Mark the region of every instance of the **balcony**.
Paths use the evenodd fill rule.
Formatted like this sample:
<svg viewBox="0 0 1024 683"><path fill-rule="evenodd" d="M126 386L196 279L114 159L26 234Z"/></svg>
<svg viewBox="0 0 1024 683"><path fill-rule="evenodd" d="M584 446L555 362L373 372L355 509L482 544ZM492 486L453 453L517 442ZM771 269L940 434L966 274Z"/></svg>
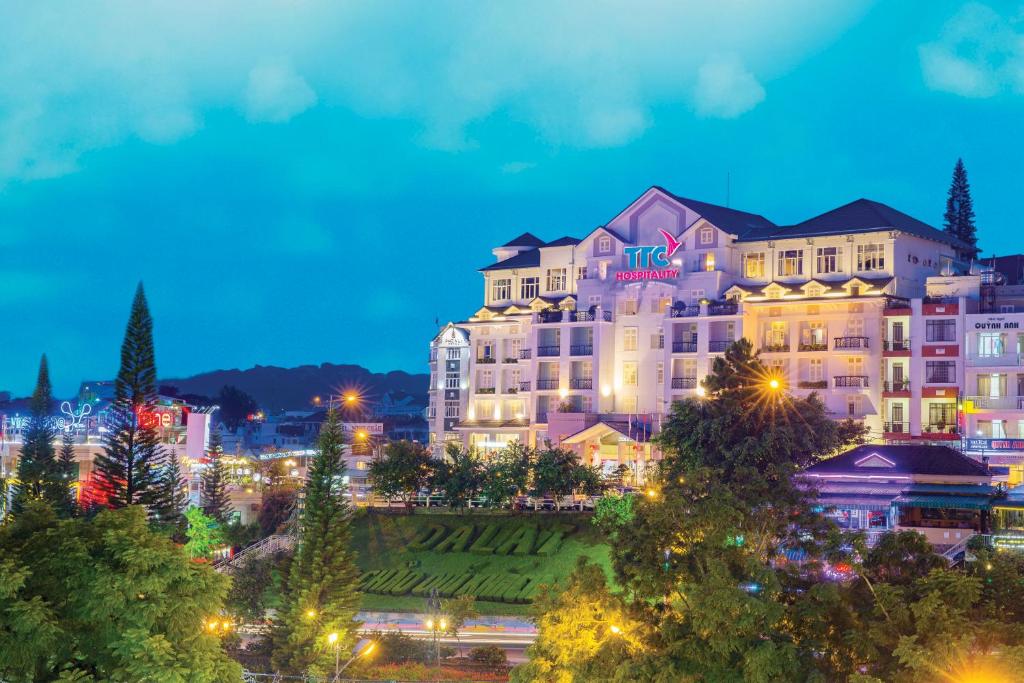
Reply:
<svg viewBox="0 0 1024 683"><path fill-rule="evenodd" d="M672 343L672 353L695 353L697 350L697 343L696 339L691 341L678 341Z"/></svg>
<svg viewBox="0 0 1024 683"><path fill-rule="evenodd" d="M559 310L554 311L542 311L538 313L538 323L555 323L562 322L563 316L563 311Z"/></svg>
<svg viewBox="0 0 1024 683"><path fill-rule="evenodd" d="M828 347L827 342L812 342L808 343L800 343L798 346L798 352L814 352L827 351Z"/></svg>
<svg viewBox="0 0 1024 683"><path fill-rule="evenodd" d="M834 338L834 350L863 350L869 348L869 338L864 336L846 336L844 337L838 337Z"/></svg>
<svg viewBox="0 0 1024 683"><path fill-rule="evenodd" d="M528 381L519 381L519 392L531 392L531 382L527 380Z"/></svg>
<svg viewBox="0 0 1024 683"><path fill-rule="evenodd" d="M799 380L796 386L800 389L828 389L828 384L827 380Z"/></svg>
<svg viewBox="0 0 1024 683"><path fill-rule="evenodd" d="M885 422L883 428L883 432L887 434L909 434L909 423L905 422Z"/></svg>
<svg viewBox="0 0 1024 683"><path fill-rule="evenodd" d="M1005 354L968 354L966 360L968 366L977 367L1010 367L1022 365L1021 355L1016 353L1007 353Z"/></svg>
<svg viewBox="0 0 1024 683"><path fill-rule="evenodd" d="M697 377L673 377L671 380L671 389L695 389L697 386Z"/></svg>
<svg viewBox="0 0 1024 683"><path fill-rule="evenodd" d="M593 378L570 378L569 385L570 389L581 390L591 390L593 387Z"/></svg>
<svg viewBox="0 0 1024 683"><path fill-rule="evenodd" d="M713 316L724 315L736 315L738 312L738 304L734 302L713 302L708 304L708 314Z"/></svg>
<svg viewBox="0 0 1024 683"><path fill-rule="evenodd" d="M907 338L902 340L883 340L883 351L892 352L911 352L911 341Z"/></svg>
<svg viewBox="0 0 1024 683"><path fill-rule="evenodd" d="M476 364L494 364L498 361L495 357L489 356L481 357L476 359Z"/></svg>
<svg viewBox="0 0 1024 683"><path fill-rule="evenodd" d="M612 315L611 311L595 311L579 310L570 312L570 322L593 322L597 321L612 322Z"/></svg>
<svg viewBox="0 0 1024 683"><path fill-rule="evenodd" d="M511 356L509 357L504 358L503 362L506 364L517 364L519 359L515 356Z"/></svg>
<svg viewBox="0 0 1024 683"><path fill-rule="evenodd" d="M926 374L925 383L930 384L956 384L956 377L950 372L935 372Z"/></svg>
<svg viewBox="0 0 1024 683"><path fill-rule="evenodd" d="M1024 396L1004 396L1000 397L984 396L967 396L965 400L972 403L975 409L990 410L1024 410Z"/></svg>
<svg viewBox="0 0 1024 683"><path fill-rule="evenodd" d="M922 436L926 436L934 438L940 438L943 440L952 440L958 438L958 432L955 424L930 424L922 426Z"/></svg>
<svg viewBox="0 0 1024 683"><path fill-rule="evenodd" d="M521 349L518 356L522 360L527 360L531 359L532 355L532 349Z"/></svg>
<svg viewBox="0 0 1024 683"><path fill-rule="evenodd" d="M574 344L570 346L570 355L575 356L588 356L593 354L593 344Z"/></svg>
<svg viewBox="0 0 1024 683"><path fill-rule="evenodd" d="M537 357L556 357L560 355L560 345L548 345L546 346L537 346Z"/></svg>
<svg viewBox="0 0 1024 683"><path fill-rule="evenodd" d="M888 393L911 392L911 383L907 380L898 380L896 381L886 381L883 385L883 391Z"/></svg>
<svg viewBox="0 0 1024 683"><path fill-rule="evenodd" d="M477 387L474 393L481 394L495 394L496 392L495 387Z"/></svg>
<svg viewBox="0 0 1024 683"><path fill-rule="evenodd" d="M557 390L559 387L559 379L538 379L536 382L536 390Z"/></svg>
<svg viewBox="0 0 1024 683"><path fill-rule="evenodd" d="M697 317L700 313L700 307L698 303L694 305L674 305L669 310L669 317L673 318L692 317Z"/></svg>
<svg viewBox="0 0 1024 683"><path fill-rule="evenodd" d="M505 389L505 393L510 394L517 394L519 390L518 385L514 384L512 384Z"/></svg>
<svg viewBox="0 0 1024 683"><path fill-rule="evenodd" d="M912 315L910 300L895 298L887 298L884 305L883 315L893 316L902 315Z"/></svg>
<svg viewBox="0 0 1024 683"><path fill-rule="evenodd" d="M777 343L768 343L764 345L759 349L759 353L770 353L789 352L790 347L788 342Z"/></svg>
<svg viewBox="0 0 1024 683"><path fill-rule="evenodd" d="M709 352L715 353L726 351L734 342L734 340L711 340L709 343Z"/></svg>
<svg viewBox="0 0 1024 683"><path fill-rule="evenodd" d="M868 376L862 375L846 375L842 376L834 376L834 386L837 388L864 388L868 387Z"/></svg>

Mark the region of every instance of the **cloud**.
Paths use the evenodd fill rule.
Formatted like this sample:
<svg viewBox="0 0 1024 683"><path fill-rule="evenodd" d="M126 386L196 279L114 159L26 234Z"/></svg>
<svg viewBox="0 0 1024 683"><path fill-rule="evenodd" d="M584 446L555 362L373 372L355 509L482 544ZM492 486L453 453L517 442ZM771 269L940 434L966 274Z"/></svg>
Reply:
<svg viewBox="0 0 1024 683"><path fill-rule="evenodd" d="M536 163L533 162L518 161L514 162L510 162L503 164L500 168L501 172L505 174L518 174L536 167Z"/></svg>
<svg viewBox="0 0 1024 683"><path fill-rule="evenodd" d="M695 103L698 114L706 117L735 118L752 109L765 99L765 90L752 73L747 70L740 59L735 55L713 57L699 67L695 95Z"/></svg>
<svg viewBox="0 0 1024 683"><path fill-rule="evenodd" d="M1024 32L1016 30L1019 22L1004 17L987 5L976 3L967 3L944 24L937 40L920 46L919 55L923 78L930 89L973 98L988 98L1005 91L1024 93Z"/></svg>
<svg viewBox="0 0 1024 683"><path fill-rule="evenodd" d="M311 107L317 102L317 95L305 80L295 72L291 66L286 64L268 64L255 67L249 72L245 96L245 109L247 119L254 122L264 122L279 123L287 121Z"/></svg>

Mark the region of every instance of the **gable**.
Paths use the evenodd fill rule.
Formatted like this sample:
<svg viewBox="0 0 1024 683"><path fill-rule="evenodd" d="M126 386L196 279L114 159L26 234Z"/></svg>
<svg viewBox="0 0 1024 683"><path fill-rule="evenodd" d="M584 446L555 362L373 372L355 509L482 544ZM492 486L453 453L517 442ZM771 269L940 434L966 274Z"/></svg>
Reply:
<svg viewBox="0 0 1024 683"><path fill-rule="evenodd" d="M891 468L895 467L895 463L889 459L885 458L877 453L872 453L854 462L855 467L862 468Z"/></svg>

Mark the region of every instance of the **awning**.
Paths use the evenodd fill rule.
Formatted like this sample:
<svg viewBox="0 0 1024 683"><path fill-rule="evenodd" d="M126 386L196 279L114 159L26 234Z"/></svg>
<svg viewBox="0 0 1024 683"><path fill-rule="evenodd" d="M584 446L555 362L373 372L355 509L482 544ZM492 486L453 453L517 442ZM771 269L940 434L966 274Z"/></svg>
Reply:
<svg viewBox="0 0 1024 683"><path fill-rule="evenodd" d="M829 509L852 510L883 511L889 510L893 500L893 496L862 496L819 496L817 499L817 504Z"/></svg>
<svg viewBox="0 0 1024 683"><path fill-rule="evenodd" d="M910 507L956 509L988 509L990 505L989 497L965 496L957 496L951 495L945 496L924 494L922 495L905 495L898 498L893 502L900 507Z"/></svg>

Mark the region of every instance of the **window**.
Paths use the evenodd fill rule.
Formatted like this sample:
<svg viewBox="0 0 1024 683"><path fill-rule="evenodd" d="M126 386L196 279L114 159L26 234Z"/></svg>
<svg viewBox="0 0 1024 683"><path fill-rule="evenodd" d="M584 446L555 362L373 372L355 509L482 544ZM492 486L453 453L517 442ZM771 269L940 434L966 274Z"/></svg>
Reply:
<svg viewBox="0 0 1024 683"><path fill-rule="evenodd" d="M659 297L651 301L651 313L664 314L667 309L671 306L672 301L671 297Z"/></svg>
<svg viewBox="0 0 1024 683"><path fill-rule="evenodd" d="M456 371L457 372L446 372L445 387L447 389L460 389L460 373Z"/></svg>
<svg viewBox="0 0 1024 683"><path fill-rule="evenodd" d="M624 412L629 413L636 413L638 408L638 400L636 396L625 397L622 401L622 408Z"/></svg>
<svg viewBox="0 0 1024 683"><path fill-rule="evenodd" d="M658 385L664 385L664 362L658 362L656 366L657 382Z"/></svg>
<svg viewBox="0 0 1024 683"><path fill-rule="evenodd" d="M626 351L637 351L638 345L638 327L624 327L623 350Z"/></svg>
<svg viewBox="0 0 1024 683"><path fill-rule="evenodd" d="M1005 334L996 332L982 332L978 334L978 355L981 357L990 357L1003 355L1005 351Z"/></svg>
<svg viewBox="0 0 1024 683"><path fill-rule="evenodd" d="M956 335L956 320L926 320L926 342L951 342L955 341Z"/></svg>
<svg viewBox="0 0 1024 683"><path fill-rule="evenodd" d="M492 301L505 301L511 299L512 283L511 279L504 278L492 280Z"/></svg>
<svg viewBox="0 0 1024 683"><path fill-rule="evenodd" d="M705 289L694 289L690 291L690 300L692 304L699 304L705 297Z"/></svg>
<svg viewBox="0 0 1024 683"><path fill-rule="evenodd" d="M638 383L638 365L636 361L628 361L623 363L623 386L636 387Z"/></svg>
<svg viewBox="0 0 1024 683"><path fill-rule="evenodd" d="M436 417L436 403L434 397L429 398L428 413L428 418L432 419Z"/></svg>
<svg viewBox="0 0 1024 683"><path fill-rule="evenodd" d="M445 418L458 418L460 415L460 405L458 400L445 400Z"/></svg>
<svg viewBox="0 0 1024 683"><path fill-rule="evenodd" d="M584 266L577 266L577 273L576 280L582 280L587 278L587 268L584 264Z"/></svg>
<svg viewBox="0 0 1024 683"><path fill-rule="evenodd" d="M953 383L955 380L955 361L945 360L943 361L926 361L926 382L931 383Z"/></svg>
<svg viewBox="0 0 1024 683"><path fill-rule="evenodd" d="M885 247L884 243L874 243L870 244L857 245L857 271L875 271L884 270L884 255Z"/></svg>
<svg viewBox="0 0 1024 683"><path fill-rule="evenodd" d="M824 380L824 364L823 359L810 359L808 365L808 373L807 377L810 382L819 382Z"/></svg>
<svg viewBox="0 0 1024 683"><path fill-rule="evenodd" d="M715 270L715 256L714 252L708 252L703 255L702 259L701 270L707 272L711 272Z"/></svg>
<svg viewBox="0 0 1024 683"><path fill-rule="evenodd" d="M978 395L985 397L998 398L1007 396L1007 374L994 373L978 375L977 382Z"/></svg>
<svg viewBox="0 0 1024 683"><path fill-rule="evenodd" d="M612 241L609 235L603 235L598 238L598 253L603 254L607 254L611 252Z"/></svg>
<svg viewBox="0 0 1024 683"><path fill-rule="evenodd" d="M621 315L633 315L637 314L639 308L637 299L620 299L618 302L618 313Z"/></svg>
<svg viewBox="0 0 1024 683"><path fill-rule="evenodd" d="M547 291L558 292L566 290L566 268L553 268L547 270Z"/></svg>
<svg viewBox="0 0 1024 683"><path fill-rule="evenodd" d="M816 269L819 274L825 274L841 272L841 259L842 247L819 247L816 251Z"/></svg>
<svg viewBox="0 0 1024 683"><path fill-rule="evenodd" d="M956 425L956 407L955 403L947 402L942 403L931 403L929 406L929 425L936 427L941 427Z"/></svg>
<svg viewBox="0 0 1024 683"><path fill-rule="evenodd" d="M588 298L588 306L594 307L600 305L602 300L601 295L590 295Z"/></svg>
<svg viewBox="0 0 1024 683"><path fill-rule="evenodd" d="M858 394L847 396L847 411L848 417L857 417L863 415L864 412L863 407L863 396Z"/></svg>
<svg viewBox="0 0 1024 683"><path fill-rule="evenodd" d="M815 285L810 285L805 288L805 293L807 297L814 298L822 296L823 290L821 286Z"/></svg>
<svg viewBox="0 0 1024 683"><path fill-rule="evenodd" d="M657 332L651 334L650 343L651 341L651 349L664 349L664 331L660 330Z"/></svg>
<svg viewBox="0 0 1024 683"><path fill-rule="evenodd" d="M461 356L461 350L458 348L447 348L446 351L446 360L460 360Z"/></svg>
<svg viewBox="0 0 1024 683"><path fill-rule="evenodd" d="M745 278L758 279L763 279L765 276L765 254L761 252L745 254L743 258L743 273Z"/></svg>
<svg viewBox="0 0 1024 683"><path fill-rule="evenodd" d="M864 358L857 356L848 357L847 366L848 364L848 375L853 376L860 376L864 375Z"/></svg>
<svg viewBox="0 0 1024 683"><path fill-rule="evenodd" d="M713 228L705 227L700 230L699 234L700 244L712 244L714 239Z"/></svg>
<svg viewBox="0 0 1024 683"><path fill-rule="evenodd" d="M488 369L480 371L479 376L478 388L482 388L491 389L495 387L494 380L494 374L492 370Z"/></svg>
<svg viewBox="0 0 1024 683"><path fill-rule="evenodd" d="M990 438L1006 438L1005 420L979 420L977 424L977 431L978 435Z"/></svg>
<svg viewBox="0 0 1024 683"><path fill-rule="evenodd" d="M1000 304L1000 313L1011 313L1015 312L1015 304Z"/></svg>
<svg viewBox="0 0 1024 683"><path fill-rule="evenodd" d="M780 250L778 253L778 275L783 277L801 275L803 274L803 250Z"/></svg>
<svg viewBox="0 0 1024 683"><path fill-rule="evenodd" d="M520 279L521 298L525 300L535 299L539 293L539 277L525 277Z"/></svg>

